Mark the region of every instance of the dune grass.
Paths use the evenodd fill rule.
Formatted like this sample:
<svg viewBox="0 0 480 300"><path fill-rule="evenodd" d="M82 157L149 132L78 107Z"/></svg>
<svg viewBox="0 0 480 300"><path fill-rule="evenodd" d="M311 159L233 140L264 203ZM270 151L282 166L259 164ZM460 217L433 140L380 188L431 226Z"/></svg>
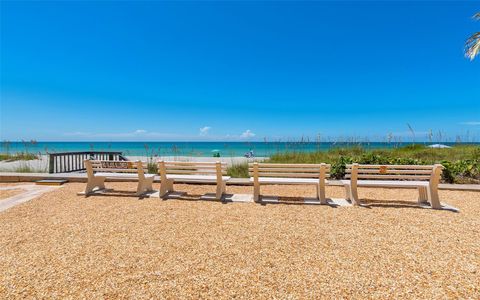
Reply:
<svg viewBox="0 0 480 300"><path fill-rule="evenodd" d="M0 161L15 161L24 160L22 161L33 160L38 159L38 155L32 153L26 152L19 152L17 153L12 154L8 153L0 153Z"/></svg>
<svg viewBox="0 0 480 300"><path fill-rule="evenodd" d="M451 148L443 149L438 149L428 148L422 145L410 145L402 148L368 150L359 146L343 148L333 148L327 151L307 152L283 152L272 155L268 161L272 163L327 163L332 164L332 169L331 176L336 179L340 179L344 177L345 173L345 165L354 162L368 164L407 164L420 165L440 163L445 167L443 174L443 181L451 183L480 183L480 146L476 145L458 145ZM248 164L240 164L229 167L229 175L233 177L248 177Z"/></svg>
<svg viewBox="0 0 480 300"><path fill-rule="evenodd" d="M235 178L245 178L249 177L248 172L248 163L243 163L239 164L234 164L227 168L227 175L232 177Z"/></svg>
<svg viewBox="0 0 480 300"><path fill-rule="evenodd" d="M47 173L47 169L41 168L37 168L32 166L26 162L21 162L20 164L12 168L8 169L6 169L0 168L0 172L6 172L25 173Z"/></svg>

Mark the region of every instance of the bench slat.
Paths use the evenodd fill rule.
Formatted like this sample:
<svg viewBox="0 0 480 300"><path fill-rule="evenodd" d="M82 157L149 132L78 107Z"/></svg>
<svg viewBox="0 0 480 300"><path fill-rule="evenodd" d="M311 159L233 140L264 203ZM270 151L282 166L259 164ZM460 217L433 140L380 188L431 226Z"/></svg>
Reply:
<svg viewBox="0 0 480 300"><path fill-rule="evenodd" d="M271 171L273 172L278 171L295 173L296 172L303 173L310 172L314 172L318 173L320 171L320 167L318 168L278 168L260 167L258 168L259 172L266 172ZM249 171L253 172L254 168L252 167L248 169L250 170ZM325 170L328 171L331 169L329 167L325 167Z"/></svg>
<svg viewBox="0 0 480 300"><path fill-rule="evenodd" d="M426 181L409 181L387 180L358 180L357 182L357 186L362 187L390 187L394 188L403 187L428 187L430 182ZM350 180L341 180L341 181L344 185L348 185L350 184Z"/></svg>
<svg viewBox="0 0 480 300"><path fill-rule="evenodd" d="M258 175L260 177L281 177L300 178L319 178L319 173L315 174L311 173L265 173L259 172ZM249 174L252 176L253 176L253 172ZM324 176L328 177L329 173Z"/></svg>
<svg viewBox="0 0 480 300"><path fill-rule="evenodd" d="M214 165L165 165L166 169L184 169L188 170L200 168L205 169L216 169L216 166Z"/></svg>
<svg viewBox="0 0 480 300"><path fill-rule="evenodd" d="M121 169L119 170L124 169L137 169L137 166L135 165L129 168L113 168L98 166L92 166L92 168L97 169ZM142 169L146 169L149 167L145 166L141 166L144 168Z"/></svg>
<svg viewBox="0 0 480 300"><path fill-rule="evenodd" d="M259 177L259 183L264 184L319 184L319 179L309 178L288 178L268 177ZM254 182L254 177L251 177L249 181Z"/></svg>
<svg viewBox="0 0 480 300"><path fill-rule="evenodd" d="M387 165L389 164L383 165L369 165L359 164L358 167L358 169L363 169L361 168L369 169L373 169L383 167L391 168L404 169L425 169L432 170L434 166L430 165ZM349 170L350 168L351 170L352 164L348 164L346 166Z"/></svg>
<svg viewBox="0 0 480 300"><path fill-rule="evenodd" d="M227 167L226 163L210 162L173 162L159 161L158 163L159 171L160 175L169 178L172 176L176 178L187 178L198 177L198 180L214 180L209 178L214 178L216 181L217 175L223 177L227 174Z"/></svg>
<svg viewBox="0 0 480 300"><path fill-rule="evenodd" d="M208 180L213 182L217 180L217 178L216 176L208 175L186 175L172 174L168 174L165 176L169 179L185 180L202 181ZM230 179L230 176L222 176L222 181L226 181Z"/></svg>
<svg viewBox="0 0 480 300"><path fill-rule="evenodd" d="M197 167L208 168L215 168L216 166L216 165L213 161L212 163L204 164L169 164L165 163L165 166L168 167L187 168ZM219 164L223 167L227 167L227 164Z"/></svg>
<svg viewBox="0 0 480 300"><path fill-rule="evenodd" d="M431 176L417 175L366 175L358 174L358 179L389 179L408 180L429 180ZM347 174L345 178L351 178L351 175Z"/></svg>
<svg viewBox="0 0 480 300"><path fill-rule="evenodd" d="M294 164L268 163L258 163L259 168L262 167L281 168L287 167L296 168L310 167L310 168L314 167L316 168L320 168L321 164ZM249 167L253 167L254 163L249 163ZM325 167L330 166L326 164Z"/></svg>
<svg viewBox="0 0 480 300"><path fill-rule="evenodd" d="M365 174L431 174L433 170L425 170L427 169L421 170L401 170L388 168L385 172L386 173L381 173L380 169L359 169L361 168L357 169L358 174L364 173ZM351 173L351 169L347 169L346 171L350 173Z"/></svg>
<svg viewBox="0 0 480 300"><path fill-rule="evenodd" d="M97 172L116 172L120 173L124 172L131 173L137 173L137 169L136 168L132 169L125 169L107 168L92 168Z"/></svg>
<svg viewBox="0 0 480 300"><path fill-rule="evenodd" d="M215 162L178 162L170 161L166 161L164 162L165 166L174 165L213 165L211 164L215 165L217 163ZM221 161L221 165L226 165L226 163L222 162Z"/></svg>
<svg viewBox="0 0 480 300"><path fill-rule="evenodd" d="M95 174L94 175L94 176L101 177L108 177L127 178L138 178L138 174L136 173L120 173L104 172L100 172ZM146 178L150 178L155 176L155 174L146 174L144 175Z"/></svg>
<svg viewBox="0 0 480 300"><path fill-rule="evenodd" d="M117 163L134 163L137 161L132 161L116 160L100 160L96 159L98 160L89 160L93 163L112 162Z"/></svg>
<svg viewBox="0 0 480 300"><path fill-rule="evenodd" d="M169 174L216 174L216 172L215 170L211 171L207 170L166 170L166 173ZM224 173L226 172L221 172Z"/></svg>
<svg viewBox="0 0 480 300"><path fill-rule="evenodd" d="M208 168L200 167L198 168L166 168L164 169L168 172L177 172L175 171L183 172L187 172L185 173L192 172L205 172L216 173L216 169L212 168ZM223 168L221 170L222 172L226 172L228 170Z"/></svg>

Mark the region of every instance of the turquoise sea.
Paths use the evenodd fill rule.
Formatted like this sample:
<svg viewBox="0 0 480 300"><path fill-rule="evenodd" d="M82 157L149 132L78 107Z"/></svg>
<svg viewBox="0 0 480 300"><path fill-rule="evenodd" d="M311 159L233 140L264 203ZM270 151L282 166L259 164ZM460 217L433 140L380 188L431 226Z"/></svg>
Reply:
<svg viewBox="0 0 480 300"><path fill-rule="evenodd" d="M1 143L0 152L4 153L6 152L13 153L25 151L44 154L49 153L79 151L121 151L124 155L139 156L211 156L218 151L222 157L229 157L242 156L249 151L253 151L254 155L258 157L269 156L275 153L290 151L302 152L325 151L334 147L350 147L360 145L367 149L389 148L403 146L407 145L412 143L396 143L374 142L367 143L309 142L7 142ZM441 143L454 147L455 143ZM427 145L434 143L421 143Z"/></svg>

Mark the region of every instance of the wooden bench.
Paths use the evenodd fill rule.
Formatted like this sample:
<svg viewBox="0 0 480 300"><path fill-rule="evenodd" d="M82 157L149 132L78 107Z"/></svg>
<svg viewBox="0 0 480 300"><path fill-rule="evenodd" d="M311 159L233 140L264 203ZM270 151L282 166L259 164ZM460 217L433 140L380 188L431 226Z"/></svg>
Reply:
<svg viewBox="0 0 480 300"><path fill-rule="evenodd" d="M350 180L341 180L345 187L347 200L351 200L354 205L359 205L360 201L358 194L357 187L376 187L399 188L417 188L419 192L418 203L430 202L431 207L437 209L441 208L438 193L438 186L443 168L441 164L431 165L372 165L348 164L346 171L346 178Z"/></svg>
<svg viewBox="0 0 480 300"><path fill-rule="evenodd" d="M327 204L325 193L325 188L326 180L329 176L330 168L330 164L287 164L265 163L250 163L249 166L250 181L253 182L254 188L254 201L258 202L260 198L260 185L265 184L278 184L285 185L300 184L315 185L317 190L316 198L320 201L321 204Z"/></svg>
<svg viewBox="0 0 480 300"><path fill-rule="evenodd" d="M138 183L136 195L140 195L153 190L152 186L155 174L145 174L148 165L144 162L138 161L120 161L98 160L85 160L84 162L88 177L87 185L85 191L86 196L92 193L95 188L104 189L105 185L104 183L106 178L115 178L138 179Z"/></svg>
<svg viewBox="0 0 480 300"><path fill-rule="evenodd" d="M174 181L178 180L203 183L216 183L216 199L221 199L226 190L226 183L230 178L230 176L225 176L227 167L225 163L218 162L189 162L167 161L160 161L158 164L158 169L161 177L160 198L164 198L170 192L174 192L174 186L173 188Z"/></svg>

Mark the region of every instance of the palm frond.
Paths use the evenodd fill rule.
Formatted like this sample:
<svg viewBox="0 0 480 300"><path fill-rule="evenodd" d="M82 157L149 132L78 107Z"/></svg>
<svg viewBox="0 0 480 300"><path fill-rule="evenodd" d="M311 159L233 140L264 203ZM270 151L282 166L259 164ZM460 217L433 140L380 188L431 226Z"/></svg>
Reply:
<svg viewBox="0 0 480 300"><path fill-rule="evenodd" d="M472 18L476 20L480 20L480 12L479 12L475 14Z"/></svg>
<svg viewBox="0 0 480 300"><path fill-rule="evenodd" d="M465 44L465 56L471 60L473 60L480 52L480 32L476 32L478 33L474 33L471 37L469 37Z"/></svg>

